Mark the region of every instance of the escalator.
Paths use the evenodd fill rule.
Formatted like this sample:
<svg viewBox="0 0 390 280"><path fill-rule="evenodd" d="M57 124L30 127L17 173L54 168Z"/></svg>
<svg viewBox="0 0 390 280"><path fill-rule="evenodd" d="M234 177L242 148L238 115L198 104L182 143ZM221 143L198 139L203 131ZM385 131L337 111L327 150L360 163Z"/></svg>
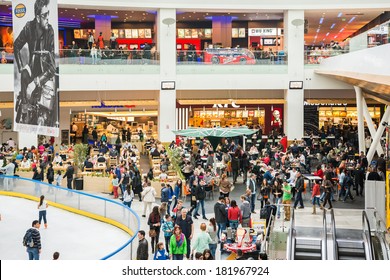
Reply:
<svg viewBox="0 0 390 280"><path fill-rule="evenodd" d="M362 212L362 218L363 226L362 230L356 229L336 229L333 209L331 213L332 239L333 237L333 256L335 260L373 260L373 253L372 244L371 231L367 215L365 211Z"/></svg>
<svg viewBox="0 0 390 280"><path fill-rule="evenodd" d="M325 212L323 212L323 227L295 227L295 214L293 209L292 211L291 227L289 231L289 235L287 243L287 259L294 260L323 260L327 258L326 253L326 244L327 240L326 231L326 223Z"/></svg>

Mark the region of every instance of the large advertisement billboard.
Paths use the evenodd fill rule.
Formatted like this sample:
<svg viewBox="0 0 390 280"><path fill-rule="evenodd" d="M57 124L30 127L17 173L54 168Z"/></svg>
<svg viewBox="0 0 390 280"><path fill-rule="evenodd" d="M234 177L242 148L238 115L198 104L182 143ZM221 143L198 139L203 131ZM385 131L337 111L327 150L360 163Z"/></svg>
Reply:
<svg viewBox="0 0 390 280"><path fill-rule="evenodd" d="M14 59L14 131L59 137L59 125L58 60L58 15L57 0L13 0L13 4L12 11L13 15Z"/></svg>

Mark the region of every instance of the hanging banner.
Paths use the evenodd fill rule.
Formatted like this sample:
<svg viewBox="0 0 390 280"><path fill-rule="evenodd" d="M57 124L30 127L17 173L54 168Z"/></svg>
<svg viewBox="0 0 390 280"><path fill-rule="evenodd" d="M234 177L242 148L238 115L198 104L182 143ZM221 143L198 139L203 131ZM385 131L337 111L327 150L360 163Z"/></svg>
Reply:
<svg viewBox="0 0 390 280"><path fill-rule="evenodd" d="M12 0L14 44L14 130L20 132L59 137L59 129L58 56L58 13L57 0Z"/></svg>

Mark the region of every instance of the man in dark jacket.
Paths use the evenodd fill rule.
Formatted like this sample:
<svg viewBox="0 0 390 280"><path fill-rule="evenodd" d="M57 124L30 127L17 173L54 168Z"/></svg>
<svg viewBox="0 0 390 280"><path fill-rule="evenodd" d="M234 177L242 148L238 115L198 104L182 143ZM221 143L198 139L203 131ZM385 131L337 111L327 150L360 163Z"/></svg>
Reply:
<svg viewBox="0 0 390 280"><path fill-rule="evenodd" d="M67 187L68 189L72 189L72 183L74 171L74 167L72 166L71 162L67 162L68 166L64 175L64 178L67 178Z"/></svg>
<svg viewBox="0 0 390 280"><path fill-rule="evenodd" d="M294 208L295 210L299 202L300 206L297 208L304 208L302 194L304 190L304 179L300 171L298 171L296 176L297 176L296 182L295 185L296 191L296 195L294 204Z"/></svg>
<svg viewBox="0 0 390 280"><path fill-rule="evenodd" d="M224 204L225 199L224 196L220 196L219 199L219 201L214 205L214 209L215 219L218 226L217 234L219 241L220 239L220 234L226 229L226 225L228 221L228 216L225 203Z"/></svg>
<svg viewBox="0 0 390 280"><path fill-rule="evenodd" d="M138 260L148 260L148 242L145 238L145 231L141 230L138 233L139 244L137 249L136 258Z"/></svg>
<svg viewBox="0 0 390 280"><path fill-rule="evenodd" d="M233 184L235 184L237 180L239 169L240 171L240 159L239 159L237 154L236 153L232 159L231 164L231 165L233 177Z"/></svg>
<svg viewBox="0 0 390 280"><path fill-rule="evenodd" d="M206 184L206 183L202 178L199 183L195 188L195 195L197 202L196 209L195 207L194 219L197 219L199 207L200 205L202 208L202 215L203 219L207 220L207 218L205 214L204 202L206 195L206 190L205 192Z"/></svg>
<svg viewBox="0 0 390 280"><path fill-rule="evenodd" d="M361 167L360 164L357 164L356 167L356 171L355 169L354 174L355 186L356 196L360 196L359 195L363 196L364 183L365 179L365 173L364 168Z"/></svg>

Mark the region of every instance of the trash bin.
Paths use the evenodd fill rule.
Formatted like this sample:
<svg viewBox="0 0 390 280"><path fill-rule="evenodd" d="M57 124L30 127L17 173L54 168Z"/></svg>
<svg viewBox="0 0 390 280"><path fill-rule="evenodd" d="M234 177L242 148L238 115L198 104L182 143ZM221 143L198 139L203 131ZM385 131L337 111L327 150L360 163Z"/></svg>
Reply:
<svg viewBox="0 0 390 280"><path fill-rule="evenodd" d="M83 178L75 178L74 181L74 188L77 190L83 190Z"/></svg>

